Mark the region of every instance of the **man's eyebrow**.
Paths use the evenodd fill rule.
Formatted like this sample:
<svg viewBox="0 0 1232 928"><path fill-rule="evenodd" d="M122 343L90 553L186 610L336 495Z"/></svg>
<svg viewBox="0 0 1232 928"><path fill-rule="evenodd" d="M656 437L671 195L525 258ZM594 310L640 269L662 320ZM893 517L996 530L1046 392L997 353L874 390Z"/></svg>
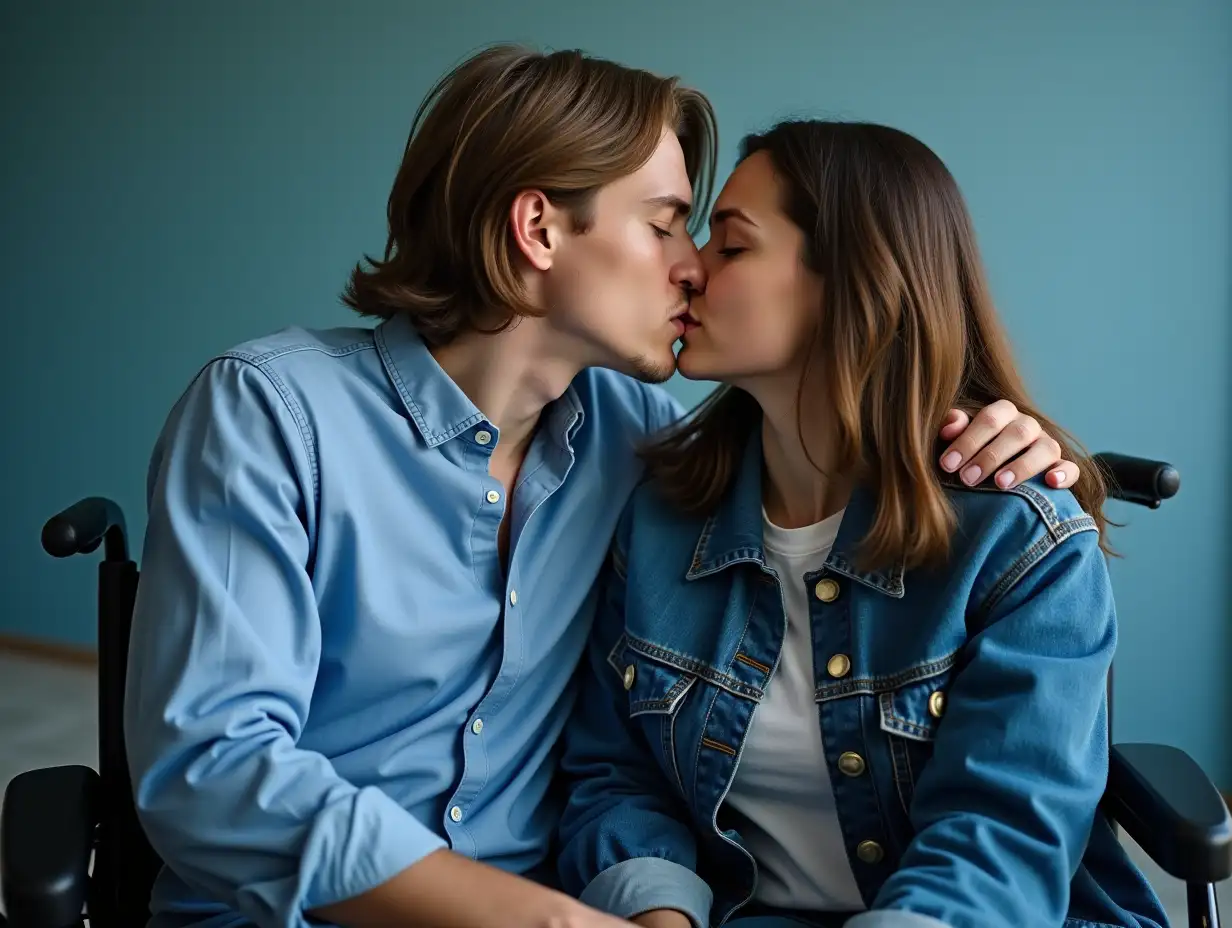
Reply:
<svg viewBox="0 0 1232 928"><path fill-rule="evenodd" d="M709 222L713 226L732 218L736 218L754 227L758 226L745 211L736 207L731 207L718 210L713 213Z"/></svg>
<svg viewBox="0 0 1232 928"><path fill-rule="evenodd" d="M679 217L686 217L691 213L692 207L690 202L676 195L665 195L649 198L643 202L659 208L672 208Z"/></svg>

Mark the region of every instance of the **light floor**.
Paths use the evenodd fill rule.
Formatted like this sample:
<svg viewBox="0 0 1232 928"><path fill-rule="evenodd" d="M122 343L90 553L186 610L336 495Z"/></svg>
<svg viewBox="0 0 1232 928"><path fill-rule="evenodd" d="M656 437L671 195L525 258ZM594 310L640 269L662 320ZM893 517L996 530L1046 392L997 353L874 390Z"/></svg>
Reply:
<svg viewBox="0 0 1232 928"><path fill-rule="evenodd" d="M95 674L89 669L41 661L0 652L0 790L4 789L13 776L26 769L67 764L97 765ZM1167 907L1171 918L1179 927L1186 924L1184 886L1154 865L1129 838L1125 838L1131 853L1143 868ZM1224 918L1232 918L1232 882L1220 884L1218 892Z"/></svg>

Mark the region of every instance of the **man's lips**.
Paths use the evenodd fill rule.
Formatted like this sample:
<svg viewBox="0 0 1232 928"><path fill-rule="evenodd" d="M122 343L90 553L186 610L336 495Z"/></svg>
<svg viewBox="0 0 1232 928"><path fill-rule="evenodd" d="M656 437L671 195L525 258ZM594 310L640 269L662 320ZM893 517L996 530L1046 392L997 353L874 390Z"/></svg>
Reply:
<svg viewBox="0 0 1232 928"><path fill-rule="evenodd" d="M676 331L677 337L681 337L700 325L699 321L692 314L687 307L671 319Z"/></svg>

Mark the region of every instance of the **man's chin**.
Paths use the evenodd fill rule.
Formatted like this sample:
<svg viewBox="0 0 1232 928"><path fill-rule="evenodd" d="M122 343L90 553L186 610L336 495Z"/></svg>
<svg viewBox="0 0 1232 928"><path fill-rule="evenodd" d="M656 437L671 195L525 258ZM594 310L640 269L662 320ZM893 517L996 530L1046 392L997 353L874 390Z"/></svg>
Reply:
<svg viewBox="0 0 1232 928"><path fill-rule="evenodd" d="M676 365L672 362L653 362L643 358L632 360L630 374L640 381L649 384L661 384L669 380L676 371Z"/></svg>
<svg viewBox="0 0 1232 928"><path fill-rule="evenodd" d="M663 383L670 379L677 370L675 355L670 350L664 354L646 354L633 356L627 359L623 367L625 373L644 383L655 384Z"/></svg>

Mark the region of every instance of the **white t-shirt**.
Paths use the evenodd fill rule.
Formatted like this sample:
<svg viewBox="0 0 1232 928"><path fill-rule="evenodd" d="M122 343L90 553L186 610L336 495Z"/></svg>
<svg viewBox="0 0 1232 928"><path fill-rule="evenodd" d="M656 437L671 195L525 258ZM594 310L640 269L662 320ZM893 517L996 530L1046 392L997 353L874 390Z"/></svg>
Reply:
<svg viewBox="0 0 1232 928"><path fill-rule="evenodd" d="M767 565L777 572L784 597L788 623L781 658L761 703L756 709L727 802L743 818L739 827L744 843L758 863L759 881L755 899L770 906L817 911L856 911L865 909L844 845L824 753L816 701L810 605L803 575L821 568L834 542L843 515L841 511L819 523L797 529L784 529L763 518Z"/></svg>

